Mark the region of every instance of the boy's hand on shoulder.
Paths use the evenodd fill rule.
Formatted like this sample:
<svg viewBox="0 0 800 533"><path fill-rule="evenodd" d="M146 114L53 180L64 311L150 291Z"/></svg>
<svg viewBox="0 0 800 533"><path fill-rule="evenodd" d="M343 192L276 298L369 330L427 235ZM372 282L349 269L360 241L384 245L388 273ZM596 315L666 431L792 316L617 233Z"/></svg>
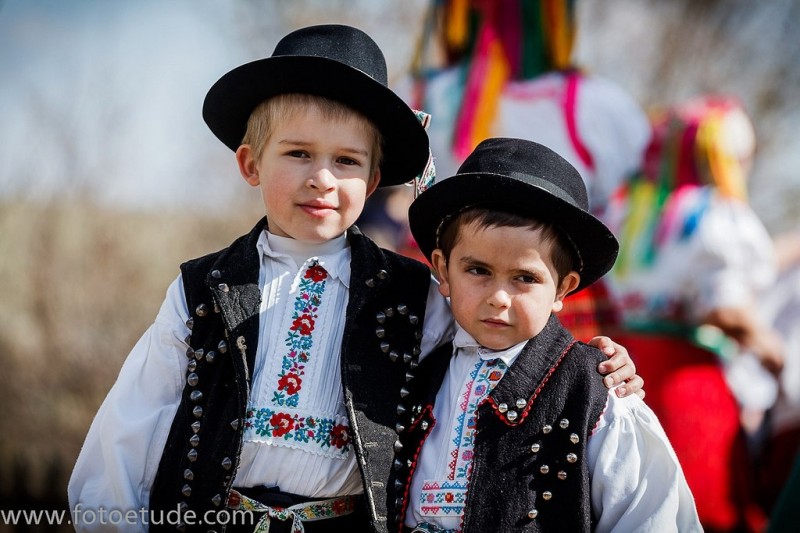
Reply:
<svg viewBox="0 0 800 533"><path fill-rule="evenodd" d="M625 347L614 342L607 336L596 336L589 341L590 345L600 350L610 358L599 364L598 369L599 373L604 376L604 384L608 389L621 384L615 391L618 397L624 397L634 393L644 400L645 395L643 378L636 374L636 368Z"/></svg>

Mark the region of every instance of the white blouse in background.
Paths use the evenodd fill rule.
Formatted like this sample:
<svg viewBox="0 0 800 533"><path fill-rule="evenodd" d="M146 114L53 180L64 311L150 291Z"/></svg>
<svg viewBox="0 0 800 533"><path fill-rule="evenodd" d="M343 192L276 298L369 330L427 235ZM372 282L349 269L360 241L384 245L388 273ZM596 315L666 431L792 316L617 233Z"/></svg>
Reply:
<svg viewBox="0 0 800 533"><path fill-rule="evenodd" d="M628 322L664 319L675 320L671 315L675 309L682 309L689 314L685 320L697 322L713 308L727 306L757 306L758 296L775 282L776 268L772 241L766 229L750 206L738 200L724 198L707 188L696 188L683 194L676 202L675 211L681 214L677 219L683 221L684 213L702 210L703 215L694 231L687 236L677 223L662 233L656 254L646 266L634 262L622 272L619 263L606 279L615 296L615 300L622 303L623 318ZM607 214L609 226L618 236L622 230L624 208L614 205Z"/></svg>
<svg viewBox="0 0 800 533"><path fill-rule="evenodd" d="M638 327L661 323L698 325L712 309L724 307L745 308L751 310L755 319L763 324L770 324L766 296L774 287L777 271L773 242L765 227L751 207L740 200L722 197L713 189L705 186L686 190L672 199L669 206L675 223L658 228L660 237L656 252L649 263L641 264L638 259L624 267L618 262L611 274L605 278L626 324ZM762 367L754 355L735 346L735 357L721 360L728 385L740 404L755 409L768 409L778 398L778 383L772 374ZM614 234L620 235L625 209L625 205L612 205L607 220ZM702 213L696 226L691 233L684 230L684 223L691 213Z"/></svg>
<svg viewBox="0 0 800 533"><path fill-rule="evenodd" d="M491 136L523 138L540 143L554 150L576 168L584 180L592 210L601 210L606 204L609 196L626 177L638 168L643 153L650 139L650 126L646 114L633 97L617 84L596 75L581 75L576 90L574 110L565 109L567 77L561 72L550 72L525 80L513 80L506 84L498 99L496 115L490 128ZM463 159L455 156L452 149L454 125L459 114L460 99L452 96L460 93L463 86L464 73L460 67L452 67L438 72L426 80L424 110L432 115L428 131L432 153L436 155L437 180L445 179L455 174ZM591 155L593 166L589 167L582 159L569 131L568 114L575 119L575 135ZM397 93L414 106L415 81L409 77L396 84Z"/></svg>

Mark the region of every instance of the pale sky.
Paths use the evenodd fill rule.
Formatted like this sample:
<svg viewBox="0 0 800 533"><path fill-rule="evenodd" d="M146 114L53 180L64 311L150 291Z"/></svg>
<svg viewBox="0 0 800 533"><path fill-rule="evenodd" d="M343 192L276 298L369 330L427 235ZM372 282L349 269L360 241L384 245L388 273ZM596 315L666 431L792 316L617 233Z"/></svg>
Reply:
<svg viewBox="0 0 800 533"><path fill-rule="evenodd" d="M373 36L386 54L391 79L396 79L406 66L420 31L419 21L429 0L304 0L298 3L279 0L69 0L0 0L0 195L69 200L89 193L93 199L113 205L162 208L177 205L223 206L249 192L237 173L232 155L209 131L201 117L203 97L215 80L234 66L269 55L280 37L295 28L311 23L338 22L357 24ZM585 0L591 17L581 26L577 62L624 85L640 100L647 98L648 71L667 50L659 34L669 20L669 3L653 14L635 0L616 0L599 10L600 4ZM797 106L791 112L775 111L772 123L758 122L762 137L780 130L779 142L764 147L756 171L753 203L763 216L777 218L788 208L774 209L785 187L800 186L800 154L793 132ZM771 82L763 77L775 44L720 48L732 52L719 58L719 64L731 64L738 88L754 102ZM674 81L685 81L689 93L696 78L718 67L717 61L689 69L691 57L678 56ZM767 26L751 16L738 22L734 36L752 35ZM790 5L789 0L775 1L775 6Z"/></svg>
<svg viewBox="0 0 800 533"><path fill-rule="evenodd" d="M0 96L0 193L23 192L25 196L74 195L85 184L98 199L135 205L142 203L170 204L183 194L193 195L189 177L227 157L201 119L203 95L217 77L246 57L222 32L221 19L230 15L212 2L170 1L105 2L98 0L63 2L56 0L8 0L0 10ZM208 175L196 177L215 187Z"/></svg>
<svg viewBox="0 0 800 533"><path fill-rule="evenodd" d="M97 200L115 205L164 207L174 205L222 206L248 189L237 172L232 153L211 134L200 115L206 90L224 73L241 64L270 55L280 37L294 28L313 23L334 22L349 23L366 28L386 53L390 76L403 70L419 31L412 20L421 16L427 0L407 1L400 11L393 0L304 1L311 9L299 10L277 0L222 2L210 0L130 1L72 0L0 0L0 144L0 195L69 199L89 192ZM381 27L377 33L368 28Z"/></svg>

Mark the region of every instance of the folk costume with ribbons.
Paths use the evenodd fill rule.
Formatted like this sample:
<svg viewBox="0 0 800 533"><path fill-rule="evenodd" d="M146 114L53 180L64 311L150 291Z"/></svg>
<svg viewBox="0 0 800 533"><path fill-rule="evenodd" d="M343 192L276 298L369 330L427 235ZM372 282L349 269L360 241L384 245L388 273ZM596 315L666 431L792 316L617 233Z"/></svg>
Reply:
<svg viewBox="0 0 800 533"><path fill-rule="evenodd" d="M622 328L614 337L628 347L643 377L655 385L646 398L663 423L696 497L699 515L705 527L716 530L760 530L765 518L756 504L754 473L740 422L740 405L752 402L768 408L778 394L774 379L752 356L743 353L719 328L703 325L703 317L716 308L742 308L758 317L760 295L774 283L776 271L772 241L764 226L747 202L746 176L755 145L755 131L737 99L721 95L708 95L669 108L655 109L652 115L653 136L641 172L631 177L610 201L606 219L621 242L620 258L607 279L621 316Z"/></svg>
<svg viewBox="0 0 800 533"><path fill-rule="evenodd" d="M412 64L412 76L397 90L412 106L431 113L434 119L428 131L439 176L452 176L473 148L488 137L510 137L532 140L553 149L579 171L588 189L590 210L601 217L610 196L639 166L650 135L647 117L637 102L622 87L573 64L573 47L577 35L576 4L573 0L517 0L484 2L448 0L431 2L423 31ZM586 341L598 335L612 335L620 319L602 281L567 297L559 319L579 340Z"/></svg>

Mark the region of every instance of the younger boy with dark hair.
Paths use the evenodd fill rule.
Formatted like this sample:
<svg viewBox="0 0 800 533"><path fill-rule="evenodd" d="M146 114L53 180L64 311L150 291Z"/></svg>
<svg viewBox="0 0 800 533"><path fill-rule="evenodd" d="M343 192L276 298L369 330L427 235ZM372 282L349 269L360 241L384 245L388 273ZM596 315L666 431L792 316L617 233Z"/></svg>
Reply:
<svg viewBox="0 0 800 533"><path fill-rule="evenodd" d="M384 56L374 41L361 31L348 26L324 25L295 30L280 41L271 57L245 64L225 74L208 92L202 113L210 129L235 153L240 173L249 185L260 188L266 215L250 232L222 250L183 264L152 327L134 347L92 425L69 484L71 509L139 511L148 522L116 525L89 523L73 513L77 530L170 530L203 531L224 529L226 509L251 511L262 531L383 531L387 522L387 483L392 465L396 408L410 391L415 366L437 346L452 339L452 318L425 265L379 248L353 225L376 187L410 182L428 164L428 139L414 112L388 88ZM626 353L605 362L624 379L633 373Z"/></svg>
<svg viewBox="0 0 800 533"><path fill-rule="evenodd" d="M567 294L585 288L612 268L619 247L612 233L589 212L585 185L576 170L552 150L531 141L496 138L483 141L465 161L455 176L434 185L415 200L409 211L412 232L439 277L441 294L449 298L457 329L449 358L431 356L421 366L419 374L426 382L412 396L416 404L397 424L403 446L395 461L398 531L432 532L589 531L701 531L693 499L672 448L652 411L637 396L621 399L604 387L596 365L605 358L599 350L575 340L556 318Z"/></svg>

